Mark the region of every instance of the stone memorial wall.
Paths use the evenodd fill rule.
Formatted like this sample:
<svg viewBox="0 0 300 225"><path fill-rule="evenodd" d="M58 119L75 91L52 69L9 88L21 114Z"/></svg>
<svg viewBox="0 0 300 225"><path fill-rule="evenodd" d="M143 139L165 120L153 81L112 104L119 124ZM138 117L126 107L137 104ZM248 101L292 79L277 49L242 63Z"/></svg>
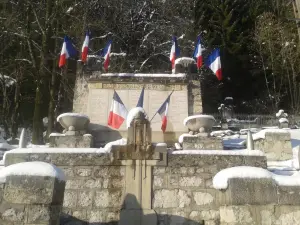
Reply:
<svg viewBox="0 0 300 225"><path fill-rule="evenodd" d="M142 89L145 86L144 99L144 108L150 118L151 119L170 93L174 91L171 96L168 114L168 123L166 132L163 134L161 130L161 118L158 113L151 122L153 141L172 143L177 142L179 136L187 130L182 121L189 115L199 114L202 113L202 105L200 89L200 82L193 75L181 74L162 74L161 77L151 74L140 74L136 77L135 74L128 74L128 76L122 76L118 74L100 74L94 71L90 76L86 75L78 75L76 83L73 105L73 111L79 113L83 113L89 116L91 120L91 131L95 138L95 146L101 146L106 142L113 141L122 137L126 137L126 122L117 131L107 126L107 122L108 116L111 106L114 91L115 89L128 110L135 108Z"/></svg>

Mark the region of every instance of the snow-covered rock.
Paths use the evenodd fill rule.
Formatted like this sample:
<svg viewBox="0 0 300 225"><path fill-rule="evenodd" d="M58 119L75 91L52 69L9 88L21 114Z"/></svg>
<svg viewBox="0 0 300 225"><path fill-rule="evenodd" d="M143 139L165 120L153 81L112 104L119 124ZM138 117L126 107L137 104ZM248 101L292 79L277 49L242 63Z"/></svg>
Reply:
<svg viewBox="0 0 300 225"><path fill-rule="evenodd" d="M253 140L264 139L265 139L265 135L267 132L278 133L283 133L285 134L290 132L288 130L278 129L265 129L263 130L262 130L257 133L253 134Z"/></svg>
<svg viewBox="0 0 300 225"><path fill-rule="evenodd" d="M273 179L276 184L280 186L300 186L300 172L290 173L280 173L286 175L280 175L271 172L262 168L245 166L240 166L238 167L234 167L225 169L219 172L214 176L213 181L213 187L216 189L227 189L228 187L228 180L232 178L238 178L259 179L263 179L261 178L269 179Z"/></svg>
<svg viewBox="0 0 300 225"><path fill-rule="evenodd" d="M277 118L281 117L285 117L285 119L288 115L288 114L283 112L285 111L281 109L276 113L276 117L279 117Z"/></svg>
<svg viewBox="0 0 300 225"><path fill-rule="evenodd" d="M280 118L279 121L279 123L289 123L288 119L286 118Z"/></svg>
<svg viewBox="0 0 300 225"><path fill-rule="evenodd" d="M262 168L245 166L238 166L240 167L235 167L229 168L222 170L215 175L213 179L213 187L216 189L227 189L228 187L228 180L232 178L272 178L272 174L268 171Z"/></svg>
<svg viewBox="0 0 300 225"><path fill-rule="evenodd" d="M65 181L65 175L63 171L59 168L51 164L50 164L43 162L22 162L24 163L19 163L11 165L0 170L0 183L6 182L6 177L9 176L25 176L23 175L30 176L44 176L57 178L58 180Z"/></svg>

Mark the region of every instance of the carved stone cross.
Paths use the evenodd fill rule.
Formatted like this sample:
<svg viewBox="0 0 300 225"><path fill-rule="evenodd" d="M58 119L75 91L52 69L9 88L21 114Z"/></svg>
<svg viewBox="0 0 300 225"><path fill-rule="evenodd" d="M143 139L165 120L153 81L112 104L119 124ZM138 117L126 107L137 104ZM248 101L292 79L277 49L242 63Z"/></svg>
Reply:
<svg viewBox="0 0 300 225"><path fill-rule="evenodd" d="M167 160L167 153L166 146L157 146L151 142L151 130L150 123L145 114L139 111L134 117L128 129L127 145L123 146L113 146L112 153L114 160L121 160L122 164L126 166L125 185L126 194L121 212L119 224L123 225L136 225L157 224L157 218L155 213L152 209L152 166L166 166Z"/></svg>

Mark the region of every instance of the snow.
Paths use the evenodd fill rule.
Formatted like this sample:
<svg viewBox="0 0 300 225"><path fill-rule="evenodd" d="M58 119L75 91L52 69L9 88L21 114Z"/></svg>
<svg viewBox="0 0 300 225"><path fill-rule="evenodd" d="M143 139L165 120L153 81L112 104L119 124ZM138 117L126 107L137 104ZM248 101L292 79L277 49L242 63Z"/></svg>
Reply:
<svg viewBox="0 0 300 225"><path fill-rule="evenodd" d="M83 117L88 119L89 120L90 120L88 116L83 114L77 113L62 113L64 114L60 114L57 118L57 122L59 122L59 119L63 117L68 117L66 116L71 117L76 117L81 118Z"/></svg>
<svg viewBox="0 0 300 225"><path fill-rule="evenodd" d="M132 121L138 114L139 113L141 113L145 115L145 118L149 119L148 118L148 117L145 111L142 107L134 107L136 108L131 109L128 114L127 117L126 124L127 122L127 128L129 128Z"/></svg>
<svg viewBox="0 0 300 225"><path fill-rule="evenodd" d="M178 150L182 150L182 148L180 144L179 143L175 143L175 149Z"/></svg>
<svg viewBox="0 0 300 225"><path fill-rule="evenodd" d="M104 148L57 148L41 147L43 146L40 147L15 149L5 152L3 159L5 162L5 158L7 154L20 154L27 153L25 154L32 153L47 153L66 154L103 154L108 153L108 150Z"/></svg>
<svg viewBox="0 0 300 225"><path fill-rule="evenodd" d="M264 178L268 179L266 178L272 179L272 174L268 171L262 168L245 166L238 166L240 167L235 167L229 168L222 170L215 175L213 179L213 187L220 190L223 189L227 189L228 187L228 180L232 178L257 178L255 179Z"/></svg>
<svg viewBox="0 0 300 225"><path fill-rule="evenodd" d="M196 62L193 58L187 57L180 57L182 58L178 58L175 60L175 64L180 64L186 66L188 66L190 64L195 64Z"/></svg>
<svg viewBox="0 0 300 225"><path fill-rule="evenodd" d="M259 129L257 128L250 128L248 129L241 129L239 133L242 135L247 135L248 131L249 129L251 133L255 133L259 132Z"/></svg>
<svg viewBox="0 0 300 225"><path fill-rule="evenodd" d="M155 146L160 147L167 147L167 144L165 143L154 143Z"/></svg>
<svg viewBox="0 0 300 225"><path fill-rule="evenodd" d="M123 52L119 53L117 53L111 52L110 55L112 57L126 57L127 54Z"/></svg>
<svg viewBox="0 0 300 225"><path fill-rule="evenodd" d="M276 113L276 117L281 117L279 116L287 117L288 115L288 114L283 112L285 111L281 109Z"/></svg>
<svg viewBox="0 0 300 225"><path fill-rule="evenodd" d="M65 136L65 134L57 133L51 133L49 136L49 137L54 136Z"/></svg>
<svg viewBox="0 0 300 225"><path fill-rule="evenodd" d="M225 97L225 100L233 100L233 97Z"/></svg>
<svg viewBox="0 0 300 225"><path fill-rule="evenodd" d="M104 148L105 152L111 152L111 149L113 145L127 145L127 139L125 138L123 138L121 139L107 143Z"/></svg>
<svg viewBox="0 0 300 225"><path fill-rule="evenodd" d="M9 145L9 144L5 142L6 143L0 143L0 149L9 150L16 148L15 147L11 145Z"/></svg>
<svg viewBox="0 0 300 225"><path fill-rule="evenodd" d="M62 170L53 165L43 162L22 162L24 163L19 163L11 165L0 170L0 182L6 182L6 177L9 176L43 176L52 177L56 178L61 181L65 181L65 176Z"/></svg>
<svg viewBox="0 0 300 225"><path fill-rule="evenodd" d="M181 150L177 151L173 151L172 154L188 154L207 155L232 155L249 156L264 156L264 154L262 151L258 150L229 150L231 151L225 150Z"/></svg>
<svg viewBox="0 0 300 225"><path fill-rule="evenodd" d="M284 118L280 118L279 121L279 123L289 123L288 119Z"/></svg>
<svg viewBox="0 0 300 225"><path fill-rule="evenodd" d="M192 115L194 116L190 116L184 119L183 123L186 127L187 122L190 120L200 118L206 118L211 119L215 121L215 118L213 116L209 115Z"/></svg>
<svg viewBox="0 0 300 225"><path fill-rule="evenodd" d="M214 131L209 134L212 136L217 137L221 137L227 135L232 135L235 133L231 130L216 130L218 131Z"/></svg>
<svg viewBox="0 0 300 225"><path fill-rule="evenodd" d="M183 142L183 138L186 137L196 137L198 136L187 133L183 133L185 134L180 135L178 139L178 141L181 145Z"/></svg>
<svg viewBox="0 0 300 225"><path fill-rule="evenodd" d="M227 189L228 187L228 180L232 178L236 178L261 179L263 178L268 179L273 179L276 184L280 186L300 186L300 172L294 172L290 171L290 172L286 171L286 172L281 171L281 172L277 171L274 173L271 172L262 168L245 166L240 166L238 167L234 167L225 169L219 172L214 176L213 181L213 187L216 189Z"/></svg>
<svg viewBox="0 0 300 225"><path fill-rule="evenodd" d="M153 74L131 73L106 73L99 75L102 77L170 77L185 78L186 76L186 74L185 73L171 74L156 74L158 73Z"/></svg>
<svg viewBox="0 0 300 225"><path fill-rule="evenodd" d="M15 84L16 82L17 81L13 78L12 77L0 74L0 80L3 80L4 82L6 87L9 87Z"/></svg>
<svg viewBox="0 0 300 225"><path fill-rule="evenodd" d="M257 133L253 134L253 140L264 139L265 139L265 136L266 132L276 133L280 133L284 134L289 133L289 131L281 129L265 129L263 130L262 130Z"/></svg>

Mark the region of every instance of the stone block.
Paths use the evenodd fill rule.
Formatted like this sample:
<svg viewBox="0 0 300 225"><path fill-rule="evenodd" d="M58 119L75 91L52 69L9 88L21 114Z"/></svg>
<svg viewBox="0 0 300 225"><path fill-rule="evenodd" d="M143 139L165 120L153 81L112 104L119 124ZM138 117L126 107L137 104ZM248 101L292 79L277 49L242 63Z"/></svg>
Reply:
<svg viewBox="0 0 300 225"><path fill-rule="evenodd" d="M89 191L80 191L78 194L78 200L77 205L78 207L82 207L83 208L92 206L93 198L93 192Z"/></svg>
<svg viewBox="0 0 300 225"><path fill-rule="evenodd" d="M153 194L153 207L156 208L184 208L189 206L191 202L191 199L187 191L178 189L169 190L167 189L158 189L160 190L155 190Z"/></svg>
<svg viewBox="0 0 300 225"><path fill-rule="evenodd" d="M291 137L289 132L266 132L265 135L265 139L259 139L254 141L255 150L256 149L258 149L264 151L266 156L268 160L286 160L292 158L292 152Z"/></svg>
<svg viewBox="0 0 300 225"><path fill-rule="evenodd" d="M182 147L183 145L183 150L223 150L223 144L222 139L217 138L213 137L200 137L202 136L195 137L185 136L183 139Z"/></svg>
<svg viewBox="0 0 300 225"><path fill-rule="evenodd" d="M277 194L278 198L278 204L283 205L300 205L300 187L292 186L278 186Z"/></svg>
<svg viewBox="0 0 300 225"><path fill-rule="evenodd" d="M27 222L33 224L58 224L58 220L60 215L60 210L61 212L60 206L53 206L35 205L31 205L27 207Z"/></svg>
<svg viewBox="0 0 300 225"><path fill-rule="evenodd" d="M1 219L6 222L19 223L23 223L21 222L25 221L26 216L25 207L24 205L19 205L7 203L5 204L2 203L0 209L0 219ZM2 225L2 223L0 224Z"/></svg>
<svg viewBox="0 0 300 225"><path fill-rule="evenodd" d="M66 190L64 195L64 199L63 206L69 208L75 208L77 204L77 191L74 191Z"/></svg>
<svg viewBox="0 0 300 225"><path fill-rule="evenodd" d="M76 136L70 135L64 135L66 136L60 135L51 135L49 138L49 145L50 147L67 148L89 148L93 147L93 136L91 135Z"/></svg>
<svg viewBox="0 0 300 225"><path fill-rule="evenodd" d="M251 206L222 206L224 207L220 207L220 220L221 224L236 225L258 225L255 221L256 212L255 211L255 207L251 208Z"/></svg>
<svg viewBox="0 0 300 225"><path fill-rule="evenodd" d="M228 180L228 188L225 193L226 195L226 204L233 205L245 205L247 204L258 205L277 204L277 187L275 183L274 183L272 179L257 179L237 178L233 178Z"/></svg>
<svg viewBox="0 0 300 225"><path fill-rule="evenodd" d="M215 205L216 201L215 202L215 197L214 190L210 191L204 189L201 191L193 192L193 200L194 200L196 205L199 206L204 207L208 207L212 205Z"/></svg>
<svg viewBox="0 0 300 225"><path fill-rule="evenodd" d="M3 195L4 200L11 203L24 204L62 204L63 200L64 193L65 187L65 182L52 177L25 176L8 176L6 179L6 183L4 191L4 197Z"/></svg>
<svg viewBox="0 0 300 225"><path fill-rule="evenodd" d="M278 205L276 206L275 207L275 213L276 225L294 225L299 223L300 219L300 206L282 205Z"/></svg>
<svg viewBox="0 0 300 225"><path fill-rule="evenodd" d="M121 190L117 189L104 189L102 190L96 191L95 197L94 200L94 206L98 208L119 208L122 204L122 200L121 198L122 194Z"/></svg>
<svg viewBox="0 0 300 225"><path fill-rule="evenodd" d="M75 174L80 177L88 177L92 175L92 168L90 167L79 167L75 168Z"/></svg>
<svg viewBox="0 0 300 225"><path fill-rule="evenodd" d="M185 177L185 176L183 177L179 177L179 186L184 187L198 187L203 186L203 179L201 177L197 176L191 176Z"/></svg>

